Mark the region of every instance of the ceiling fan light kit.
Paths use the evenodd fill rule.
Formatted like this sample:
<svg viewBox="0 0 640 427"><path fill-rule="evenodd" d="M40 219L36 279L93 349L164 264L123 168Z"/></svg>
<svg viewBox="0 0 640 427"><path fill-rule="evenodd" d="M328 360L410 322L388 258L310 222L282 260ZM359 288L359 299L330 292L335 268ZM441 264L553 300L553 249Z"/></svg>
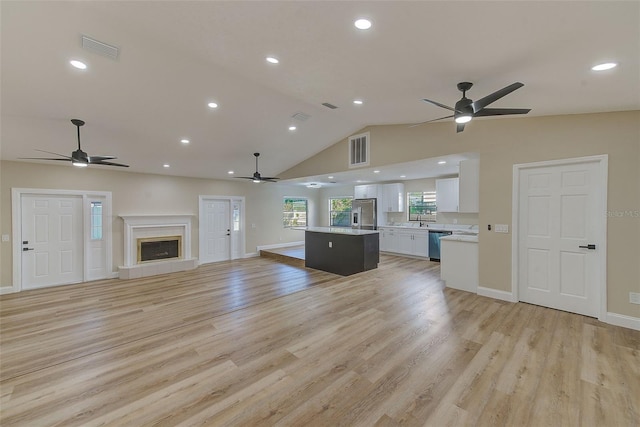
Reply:
<svg viewBox="0 0 640 427"><path fill-rule="evenodd" d="M449 110L454 113L451 115L415 124L410 126L411 127L453 117L456 124L456 132L458 133L463 131L466 123L470 121L475 117L499 116L504 115L527 114L531 109L507 108L485 108L490 104L525 85L523 83L517 82L507 86L484 97L474 102L466 97L466 93L474 84L470 82L459 82L456 87L463 93L462 98L456 102L455 107L451 107L429 99L423 99L423 101Z"/></svg>

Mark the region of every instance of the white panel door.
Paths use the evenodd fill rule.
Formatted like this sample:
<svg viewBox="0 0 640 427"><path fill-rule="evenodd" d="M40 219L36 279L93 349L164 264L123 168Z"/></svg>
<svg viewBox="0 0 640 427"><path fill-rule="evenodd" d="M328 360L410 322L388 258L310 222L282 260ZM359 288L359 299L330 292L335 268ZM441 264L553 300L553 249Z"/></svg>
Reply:
<svg viewBox="0 0 640 427"><path fill-rule="evenodd" d="M64 284L77 283L83 281L83 222L82 197L66 196L47 196L23 195L21 199L22 217L22 228L21 232L22 242L22 289L31 289Z"/></svg>
<svg viewBox="0 0 640 427"><path fill-rule="evenodd" d="M604 216L597 202L602 183L598 179L598 164L593 162L524 169L519 171L519 211L518 284L519 300L526 302L590 316L597 317L600 287L606 285L600 281L598 256L602 256L598 249L599 242L594 237L602 235L599 228L604 226L597 216ZM595 245L595 249L590 249L588 245Z"/></svg>
<svg viewBox="0 0 640 427"><path fill-rule="evenodd" d="M200 258L201 263L217 262L230 259L230 238L231 234L230 221L230 200L204 200L204 229L202 233L204 237L204 254L201 254Z"/></svg>

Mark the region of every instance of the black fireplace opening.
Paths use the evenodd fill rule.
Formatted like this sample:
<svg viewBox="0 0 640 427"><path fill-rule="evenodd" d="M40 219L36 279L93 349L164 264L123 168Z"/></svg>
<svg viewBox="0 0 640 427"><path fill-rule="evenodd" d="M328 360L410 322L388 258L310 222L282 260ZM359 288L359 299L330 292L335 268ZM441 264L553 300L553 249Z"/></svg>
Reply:
<svg viewBox="0 0 640 427"><path fill-rule="evenodd" d="M159 260L171 258L177 258L180 256L179 251L179 242L178 238L173 240L163 240L157 241L141 242L140 247L140 262Z"/></svg>

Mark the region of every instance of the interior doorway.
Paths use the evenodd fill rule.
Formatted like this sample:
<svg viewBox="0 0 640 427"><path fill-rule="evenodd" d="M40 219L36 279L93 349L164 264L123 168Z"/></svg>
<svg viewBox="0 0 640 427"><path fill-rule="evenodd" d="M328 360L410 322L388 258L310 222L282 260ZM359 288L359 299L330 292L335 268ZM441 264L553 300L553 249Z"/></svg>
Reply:
<svg viewBox="0 0 640 427"><path fill-rule="evenodd" d="M606 314L606 220L607 156L595 156L586 158L569 159L518 165L514 165L513 266L513 288L516 300L599 318Z"/></svg>

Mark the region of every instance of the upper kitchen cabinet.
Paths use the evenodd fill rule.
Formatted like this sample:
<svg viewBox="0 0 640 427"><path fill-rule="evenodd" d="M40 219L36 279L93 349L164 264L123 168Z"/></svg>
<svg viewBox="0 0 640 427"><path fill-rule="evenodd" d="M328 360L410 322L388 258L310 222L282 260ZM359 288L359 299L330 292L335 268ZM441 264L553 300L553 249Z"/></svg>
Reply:
<svg viewBox="0 0 640 427"><path fill-rule="evenodd" d="M459 178L449 178L445 179L440 179L436 180L436 198L437 212L458 212L459 204Z"/></svg>
<svg viewBox="0 0 640 427"><path fill-rule="evenodd" d="M466 213L479 213L479 159L460 161L459 186L459 212Z"/></svg>
<svg viewBox="0 0 640 427"><path fill-rule="evenodd" d="M380 199L382 198L382 190L381 185L377 184L370 184L368 185L358 185L354 187L354 198L357 199L373 198Z"/></svg>
<svg viewBox="0 0 640 427"><path fill-rule="evenodd" d="M436 196L437 212L479 213L479 160L466 160L460 162L460 172L458 178L454 178L440 179L436 180Z"/></svg>
<svg viewBox="0 0 640 427"><path fill-rule="evenodd" d="M405 208L404 195L404 183L393 183L391 184L385 184L382 186L383 190L382 192L383 194L382 200L384 212L404 212Z"/></svg>

